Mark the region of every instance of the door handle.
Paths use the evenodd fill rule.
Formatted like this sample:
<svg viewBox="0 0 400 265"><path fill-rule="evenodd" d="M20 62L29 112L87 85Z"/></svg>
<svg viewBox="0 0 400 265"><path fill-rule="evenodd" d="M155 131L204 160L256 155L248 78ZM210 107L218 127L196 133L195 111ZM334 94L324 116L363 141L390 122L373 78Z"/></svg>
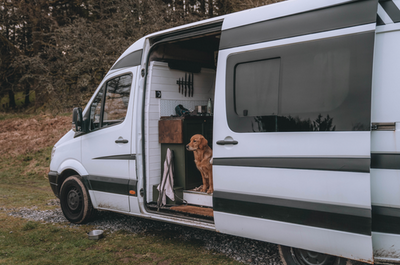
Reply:
<svg viewBox="0 0 400 265"><path fill-rule="evenodd" d="M229 145L227 144L237 145L238 143L239 142L234 140L230 141L224 140L220 140L216 142L218 145Z"/></svg>
<svg viewBox="0 0 400 265"><path fill-rule="evenodd" d="M123 144L128 143L128 140L124 139L118 139L114 141L116 142L114 143L125 143Z"/></svg>

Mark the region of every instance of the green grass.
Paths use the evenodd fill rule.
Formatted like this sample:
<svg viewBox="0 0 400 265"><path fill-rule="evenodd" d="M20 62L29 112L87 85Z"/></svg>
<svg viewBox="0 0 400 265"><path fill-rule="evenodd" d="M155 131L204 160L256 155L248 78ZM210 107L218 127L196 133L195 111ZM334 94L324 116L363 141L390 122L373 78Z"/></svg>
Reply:
<svg viewBox="0 0 400 265"><path fill-rule="evenodd" d="M220 254L216 254L204 249L201 242L195 241L183 241L167 232L146 234L135 234L122 231L111 233L105 231L105 238L98 240L89 240L86 234L95 228L89 225L69 226L69 223L57 224L44 223L31 221L22 218L9 216L7 211L15 211L22 207L33 208L43 210L54 208L59 206L47 205L49 201L56 199L51 190L47 177L47 171L50 163L51 145L36 152L14 157L0 154L0 264L111 264L227 264L241 264ZM0 119L9 119L11 115L0 115Z"/></svg>
<svg viewBox="0 0 400 265"><path fill-rule="evenodd" d="M0 111L0 121L3 120L13 119L24 118L29 118L34 116L33 114L19 113L1 113Z"/></svg>
<svg viewBox="0 0 400 265"><path fill-rule="evenodd" d="M34 118L39 121L44 118L35 113L31 113L29 114L22 112L8 113L4 112L0 112L0 121L4 120L15 119L23 119ZM71 122L72 120L72 109L71 112L61 113L57 114L57 116L67 117L71 117Z"/></svg>
<svg viewBox="0 0 400 265"><path fill-rule="evenodd" d="M12 157L4 156L0 157L0 207L4 207L8 208L15 207L31 207L36 206L41 209L52 208L45 205L50 199L54 199L55 197L51 190L46 174L50 161L51 147L48 147L37 152L25 155L21 155L16 157Z"/></svg>
<svg viewBox="0 0 400 265"><path fill-rule="evenodd" d="M24 92L16 92L14 96L17 108L23 106L25 102L25 96ZM3 109L3 105L9 104L9 98L8 94L7 94L0 99L0 109ZM35 101L36 98L35 91L31 91L31 92L29 95L29 99L31 103Z"/></svg>
<svg viewBox="0 0 400 265"><path fill-rule="evenodd" d="M198 242L184 241L162 234L149 235L143 234L134 234L123 231L112 233L105 233L105 237L99 240L89 240L86 234L94 228L90 226L69 227L64 224L48 224L24 220L24 219L7 216L4 212L0 212L0 264L240 264L222 255L213 253L204 249Z"/></svg>

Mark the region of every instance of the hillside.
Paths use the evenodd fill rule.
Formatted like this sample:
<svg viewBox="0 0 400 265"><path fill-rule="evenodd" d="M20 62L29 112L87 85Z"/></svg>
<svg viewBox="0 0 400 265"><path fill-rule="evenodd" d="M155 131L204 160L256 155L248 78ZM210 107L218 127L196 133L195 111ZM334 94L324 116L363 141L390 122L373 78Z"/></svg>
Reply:
<svg viewBox="0 0 400 265"><path fill-rule="evenodd" d="M0 116L0 119L3 118L0 122L0 150L1 156L6 155L14 156L32 153L53 145L71 128L71 116L58 116L54 117L43 115L37 115L26 118L9 118L13 116Z"/></svg>

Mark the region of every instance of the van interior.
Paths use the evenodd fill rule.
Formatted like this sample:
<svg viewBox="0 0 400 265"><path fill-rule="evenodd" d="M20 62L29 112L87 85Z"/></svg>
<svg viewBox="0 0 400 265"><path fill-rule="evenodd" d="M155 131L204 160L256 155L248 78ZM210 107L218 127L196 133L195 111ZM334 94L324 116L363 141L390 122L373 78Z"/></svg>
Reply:
<svg viewBox="0 0 400 265"><path fill-rule="evenodd" d="M220 36L220 32L214 32L203 35L168 41L154 43L149 55L146 84L145 123L145 132L146 168L146 206L149 211L156 211L163 214L199 219L213 223L212 195L199 191L202 181L201 175L195 165L193 152L186 150L186 146L194 134L202 134L208 141L208 145L212 148L213 115L207 112L207 106L210 100L214 104L214 93L216 70L216 66ZM166 205L160 205L159 199L160 193L157 187L161 184L164 171L168 169L168 165L164 165L168 148L173 152L173 160L170 164L173 168L173 182L174 200L167 198Z"/></svg>

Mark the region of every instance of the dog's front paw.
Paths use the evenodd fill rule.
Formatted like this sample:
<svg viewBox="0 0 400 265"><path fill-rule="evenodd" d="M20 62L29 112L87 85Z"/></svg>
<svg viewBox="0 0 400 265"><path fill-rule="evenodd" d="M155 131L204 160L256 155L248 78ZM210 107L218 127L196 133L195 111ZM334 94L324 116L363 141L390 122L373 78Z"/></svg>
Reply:
<svg viewBox="0 0 400 265"><path fill-rule="evenodd" d="M207 194L212 194L213 193L213 189L211 187L209 190L208 188Z"/></svg>

